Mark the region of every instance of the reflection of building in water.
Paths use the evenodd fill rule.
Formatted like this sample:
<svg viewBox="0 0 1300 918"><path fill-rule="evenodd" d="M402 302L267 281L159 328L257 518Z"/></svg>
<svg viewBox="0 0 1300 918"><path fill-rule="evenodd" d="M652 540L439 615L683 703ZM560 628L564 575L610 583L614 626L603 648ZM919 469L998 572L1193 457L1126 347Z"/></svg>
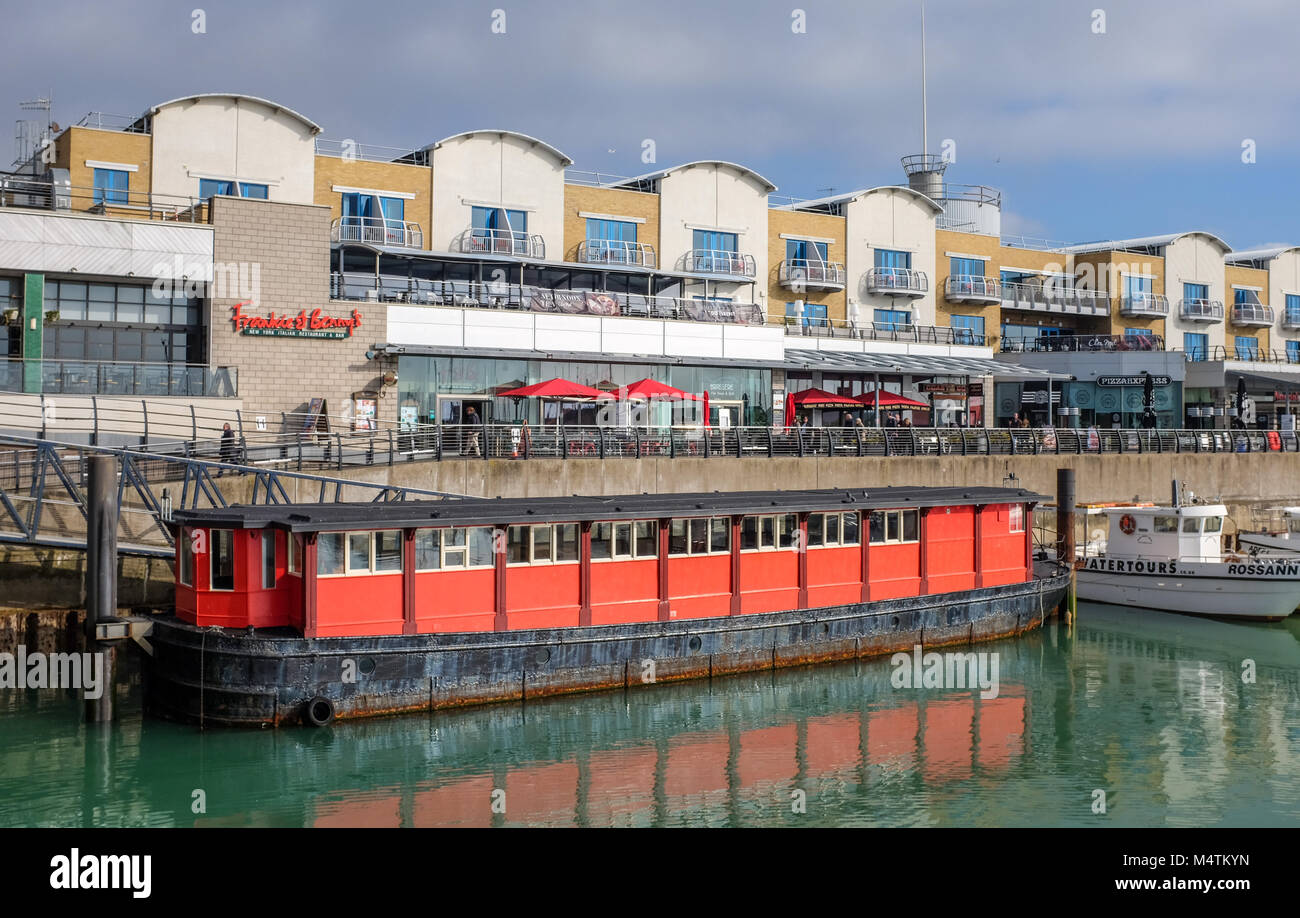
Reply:
<svg viewBox="0 0 1300 918"><path fill-rule="evenodd" d="M930 697L886 707L812 715L780 724L747 728L733 720L717 730L692 729L655 740L649 738L605 749L580 749L559 762L524 762L449 775L441 780L348 795L330 794L316 800L314 825L465 826L516 825L725 825L758 817L776 821L794 813L792 792L806 792L809 812L822 801L818 798L902 772L918 772L930 786L1008 769L1025 751L1026 698L1020 688L1005 688L997 699L981 700L978 695ZM504 813L493 813L493 793L504 790Z"/></svg>

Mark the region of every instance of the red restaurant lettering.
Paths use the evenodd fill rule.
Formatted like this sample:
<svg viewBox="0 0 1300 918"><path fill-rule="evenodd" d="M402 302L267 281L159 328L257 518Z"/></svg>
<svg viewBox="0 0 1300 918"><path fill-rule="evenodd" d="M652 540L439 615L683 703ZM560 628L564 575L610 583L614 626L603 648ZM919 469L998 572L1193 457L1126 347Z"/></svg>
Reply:
<svg viewBox="0 0 1300 918"><path fill-rule="evenodd" d="M350 337L363 321L360 312L354 309L350 317L340 317L324 315L319 307L310 311L303 309L296 316L286 313L278 314L273 310L266 316L249 315L242 311L248 302L240 302L232 306L232 322L237 333L255 333L261 330L295 332L318 331L339 331Z"/></svg>

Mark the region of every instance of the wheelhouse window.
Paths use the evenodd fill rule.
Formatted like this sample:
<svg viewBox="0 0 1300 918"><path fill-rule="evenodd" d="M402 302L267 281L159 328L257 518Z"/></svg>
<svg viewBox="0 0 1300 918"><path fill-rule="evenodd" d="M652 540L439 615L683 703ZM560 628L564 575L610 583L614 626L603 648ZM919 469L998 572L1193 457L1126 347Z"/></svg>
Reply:
<svg viewBox="0 0 1300 918"><path fill-rule="evenodd" d="M276 532L272 529L264 529L261 534L262 562L262 589L274 589L276 585Z"/></svg>
<svg viewBox="0 0 1300 918"><path fill-rule="evenodd" d="M529 526L510 526L507 530L507 563L511 565L544 564L578 561L578 527L576 523L562 524L541 524Z"/></svg>
<svg viewBox="0 0 1300 918"><path fill-rule="evenodd" d="M1182 530L1183 534L1200 534L1200 519L1193 517L1188 517L1183 519Z"/></svg>
<svg viewBox="0 0 1300 918"><path fill-rule="evenodd" d="M494 567L494 532L492 527L479 527L463 528L416 529L415 540L416 571L480 569Z"/></svg>
<svg viewBox="0 0 1300 918"><path fill-rule="evenodd" d="M729 517L708 518L676 519L671 522L669 536L669 555L688 556L730 553L731 522Z"/></svg>
<svg viewBox="0 0 1300 918"><path fill-rule="evenodd" d="M234 589L234 535L232 530L212 529L210 535L210 589L228 591Z"/></svg>
<svg viewBox="0 0 1300 918"><path fill-rule="evenodd" d="M345 533L333 532L327 532L318 534L317 541L317 575L322 577L343 575L346 569L344 547Z"/></svg>
<svg viewBox="0 0 1300 918"><path fill-rule="evenodd" d="M902 510L872 511L870 515L869 526L869 536L871 544L894 544L914 542L918 541L919 525L919 511L914 509Z"/></svg>
<svg viewBox="0 0 1300 918"><path fill-rule="evenodd" d="M798 521L795 514L749 516L742 519L741 528L741 551L763 551L788 550L797 546Z"/></svg>
<svg viewBox="0 0 1300 918"><path fill-rule="evenodd" d="M1220 533L1222 526L1222 517L1206 517L1203 530L1205 534Z"/></svg>
<svg viewBox="0 0 1300 918"><path fill-rule="evenodd" d="M1025 509L1023 504L1012 504L1009 508L1009 532L1016 533L1023 533L1025 530Z"/></svg>
<svg viewBox="0 0 1300 918"><path fill-rule="evenodd" d="M1156 533L1174 533L1178 532L1178 521L1176 516L1161 516L1159 515L1154 517L1153 528Z"/></svg>
<svg viewBox="0 0 1300 918"><path fill-rule="evenodd" d="M851 546L860 544L859 516L857 512L844 512L842 513L811 513L808 518L808 548Z"/></svg>
<svg viewBox="0 0 1300 918"><path fill-rule="evenodd" d="M626 560L658 558L658 523L654 521L629 521L625 522L597 522L592 525L592 560Z"/></svg>
<svg viewBox="0 0 1300 918"><path fill-rule="evenodd" d="M193 587L194 579L194 557L192 541L194 530L186 528L182 530L179 542L179 582L184 585Z"/></svg>
<svg viewBox="0 0 1300 918"><path fill-rule="evenodd" d="M286 569L288 574L295 575L301 575L302 569L303 545L302 536L289 532L286 539L287 555L287 562Z"/></svg>

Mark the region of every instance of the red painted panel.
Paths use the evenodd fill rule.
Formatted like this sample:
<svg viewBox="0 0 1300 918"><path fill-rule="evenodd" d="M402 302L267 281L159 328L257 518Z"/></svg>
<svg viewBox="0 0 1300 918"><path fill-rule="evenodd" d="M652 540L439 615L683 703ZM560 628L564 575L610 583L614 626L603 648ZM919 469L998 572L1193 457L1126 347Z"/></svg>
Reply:
<svg viewBox="0 0 1300 918"><path fill-rule="evenodd" d="M401 794L360 794L345 800L327 800L317 805L314 826L320 828L396 828L400 826L400 816Z"/></svg>
<svg viewBox="0 0 1300 918"><path fill-rule="evenodd" d="M898 544L872 544L869 549L870 556L869 561L871 581L871 600L916 596L920 594L920 542Z"/></svg>
<svg viewBox="0 0 1300 918"><path fill-rule="evenodd" d="M1025 550L1025 532L1010 533L1010 505L989 505L984 510L984 535L982 559L985 586L1024 582L1028 579L1026 575Z"/></svg>
<svg viewBox="0 0 1300 918"><path fill-rule="evenodd" d="M1013 757L1021 755L1024 750L1025 698L1004 696L994 699L980 701L978 730L979 736L979 761L982 767L1005 767Z"/></svg>
<svg viewBox="0 0 1300 918"><path fill-rule="evenodd" d="M670 557L668 574L669 580L670 616L675 619L683 619L726 616L730 614L731 578L731 559L729 554Z"/></svg>
<svg viewBox="0 0 1300 918"><path fill-rule="evenodd" d="M926 516L926 535L928 542L926 556L928 589L931 594L973 589L975 584L975 512L972 506L932 507Z"/></svg>
<svg viewBox="0 0 1300 918"><path fill-rule="evenodd" d="M493 778L489 775L461 779L414 793L413 798L412 817L414 827L488 827L492 824L491 797L494 786Z"/></svg>
<svg viewBox="0 0 1300 918"><path fill-rule="evenodd" d="M925 761L924 773L927 780L959 780L970 776L974 741L973 732L974 705L972 700L955 700L944 702L931 702L926 705L924 739Z"/></svg>
<svg viewBox="0 0 1300 918"><path fill-rule="evenodd" d="M798 557L796 551L763 551L759 552L742 552L740 557L741 613L756 613L797 609L798 595Z"/></svg>
<svg viewBox="0 0 1300 918"><path fill-rule="evenodd" d="M590 824L596 826L617 826L650 824L654 814L654 785L658 754L652 745L592 752L589 758L587 797L587 813Z"/></svg>
<svg viewBox="0 0 1300 918"><path fill-rule="evenodd" d="M415 573L415 602L418 633L442 633L492 631L495 617L495 570L488 568L482 569L420 572Z"/></svg>
<svg viewBox="0 0 1300 918"><path fill-rule="evenodd" d="M869 764L881 764L890 760L911 760L915 754L917 728L917 707L915 703L908 703L899 707L873 712L870 716L867 727L868 757Z"/></svg>
<svg viewBox="0 0 1300 918"><path fill-rule="evenodd" d="M810 718L807 722L805 751L808 773L812 776L824 776L856 770L860 761L860 724L858 714L844 714Z"/></svg>
<svg viewBox="0 0 1300 918"><path fill-rule="evenodd" d="M579 579L580 569L578 563L562 563L506 567L506 608L508 615L508 627L513 630L556 627L570 627L579 625Z"/></svg>
<svg viewBox="0 0 1300 918"><path fill-rule="evenodd" d="M387 573L317 578L317 635L323 637L402 634L403 625L403 582L401 573Z"/></svg>
<svg viewBox="0 0 1300 918"><path fill-rule="evenodd" d="M506 779L506 824L536 826L570 826L576 824L578 768L575 762L560 762L555 764L517 767L509 772Z"/></svg>
<svg viewBox="0 0 1300 918"><path fill-rule="evenodd" d="M647 560L595 561L591 562L592 625L600 625L658 620L658 560L652 558Z"/></svg>
<svg viewBox="0 0 1300 918"><path fill-rule="evenodd" d="M831 606L859 602L861 598L861 546L837 547L813 548L808 549L809 608Z"/></svg>
<svg viewBox="0 0 1300 918"><path fill-rule="evenodd" d="M796 749L797 732L794 724L745 731L740 734L737 773L741 787L751 787L757 784L783 783L793 780L797 771Z"/></svg>
<svg viewBox="0 0 1300 918"><path fill-rule="evenodd" d="M726 736L715 733L680 734L670 740L664 780L664 790L667 797L676 799L679 804L689 805L691 801L680 798L720 797L725 800L728 787L726 769L729 756L729 742Z"/></svg>

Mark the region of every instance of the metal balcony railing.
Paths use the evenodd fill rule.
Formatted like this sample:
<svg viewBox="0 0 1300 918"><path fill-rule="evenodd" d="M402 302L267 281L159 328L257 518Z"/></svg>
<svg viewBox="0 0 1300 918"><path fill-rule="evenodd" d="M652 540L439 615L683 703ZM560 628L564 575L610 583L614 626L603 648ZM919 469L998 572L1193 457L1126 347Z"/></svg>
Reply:
<svg viewBox="0 0 1300 918"><path fill-rule="evenodd" d="M588 239L578 244L577 260L582 263L626 265L653 268L657 266L657 256L654 246L646 243L611 240Z"/></svg>
<svg viewBox="0 0 1300 918"><path fill-rule="evenodd" d="M794 289L810 287L842 287L845 283L845 270L843 264L805 259L788 259L781 262L778 269L778 281L783 286Z"/></svg>
<svg viewBox="0 0 1300 918"><path fill-rule="evenodd" d="M472 228L465 231L460 238L460 252L472 254L494 254L533 258L545 258L545 243L542 236L521 231L479 228Z"/></svg>
<svg viewBox="0 0 1300 918"><path fill-rule="evenodd" d="M859 322L817 317L786 316L784 320L787 336L834 338L982 347L987 345L987 336L972 329L946 326L934 326L895 322Z"/></svg>
<svg viewBox="0 0 1300 918"><path fill-rule="evenodd" d="M334 219L331 225L331 243L364 243L379 246L392 246L423 249L422 229L418 223L383 218L347 216Z"/></svg>
<svg viewBox="0 0 1300 918"><path fill-rule="evenodd" d="M152 363L108 362L85 360L26 360L19 358L0 358L0 391L19 392L30 390L48 394L118 395L129 396L238 397L238 369L233 367L212 367L204 365Z"/></svg>
<svg viewBox="0 0 1300 918"><path fill-rule="evenodd" d="M81 212L127 219L206 223L208 219L207 202L196 197L174 196L128 189L106 189L72 185L68 182L55 182L23 174L0 173L0 207L27 208L60 212Z"/></svg>
<svg viewBox="0 0 1300 918"><path fill-rule="evenodd" d="M756 277L756 265L754 256L738 252L723 250L693 249L682 258L683 270L691 273L752 277Z"/></svg>
<svg viewBox="0 0 1300 918"><path fill-rule="evenodd" d="M1181 350L1187 362L1201 362L1244 361L1260 363L1281 364L1293 366L1300 365L1300 355L1292 352L1261 348L1256 344L1247 343L1239 345L1216 345L1203 348L1177 349L1170 350Z"/></svg>
<svg viewBox="0 0 1300 918"><path fill-rule="evenodd" d="M1178 312L1181 318L1188 321L1207 323L1221 322L1224 317L1224 307L1221 302L1202 298L1186 298L1179 300Z"/></svg>
<svg viewBox="0 0 1300 918"><path fill-rule="evenodd" d="M916 297L923 296L929 289L928 276L925 272L909 268L877 267L869 270L865 277L865 291L870 294L899 295Z"/></svg>
<svg viewBox="0 0 1300 918"><path fill-rule="evenodd" d="M1110 301L1107 293L1063 286L1052 283L1044 284L1022 283L1003 283L1001 301L1003 308L1055 313L1105 316L1110 314Z"/></svg>
<svg viewBox="0 0 1300 918"><path fill-rule="evenodd" d="M1272 326L1275 321L1275 313L1271 307L1257 303L1237 303L1232 306L1232 323L1241 326L1250 326L1263 327Z"/></svg>
<svg viewBox="0 0 1300 918"><path fill-rule="evenodd" d="M1284 311L1282 318L1282 329L1291 331L1300 330L1300 310L1292 309L1288 309Z"/></svg>
<svg viewBox="0 0 1300 918"><path fill-rule="evenodd" d="M1052 353L1152 351L1165 351L1164 338L1158 335L1042 335L1031 338L1003 337L999 350L1005 353L1019 352L1034 353Z"/></svg>
<svg viewBox="0 0 1300 918"><path fill-rule="evenodd" d="M999 302L1002 296L1000 279L990 277L966 275L950 275L945 281L945 299L956 302Z"/></svg>
<svg viewBox="0 0 1300 918"><path fill-rule="evenodd" d="M1121 315L1136 317L1151 316L1160 317L1167 316L1169 312L1169 302L1167 296L1150 293L1139 293L1121 297Z"/></svg>

